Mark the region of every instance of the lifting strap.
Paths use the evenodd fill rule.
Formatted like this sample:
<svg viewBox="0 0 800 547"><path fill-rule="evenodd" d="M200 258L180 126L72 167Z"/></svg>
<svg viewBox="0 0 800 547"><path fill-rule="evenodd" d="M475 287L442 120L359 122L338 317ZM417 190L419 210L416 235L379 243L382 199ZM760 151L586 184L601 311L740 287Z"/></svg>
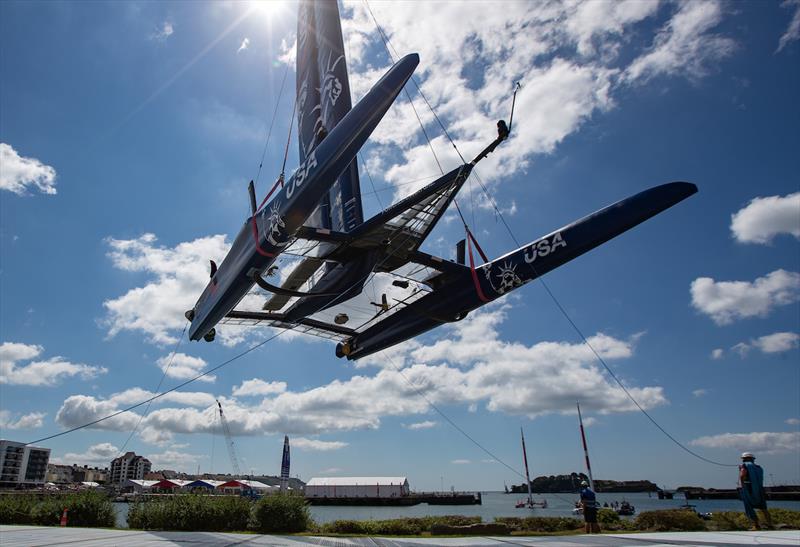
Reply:
<svg viewBox="0 0 800 547"><path fill-rule="evenodd" d="M473 253L472 248L473 242L485 263L489 262L486 256L477 241L472 234L466 224L465 225L468 254L471 274L477 295L481 301L486 303L491 301L485 295L481 287L476 269L475 268Z"/></svg>

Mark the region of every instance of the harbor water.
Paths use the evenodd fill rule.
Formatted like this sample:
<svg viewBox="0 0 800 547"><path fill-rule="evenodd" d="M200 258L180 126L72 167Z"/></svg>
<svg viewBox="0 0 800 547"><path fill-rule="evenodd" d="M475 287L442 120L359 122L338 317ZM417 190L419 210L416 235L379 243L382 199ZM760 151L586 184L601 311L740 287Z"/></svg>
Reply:
<svg viewBox="0 0 800 547"><path fill-rule="evenodd" d="M490 522L495 517L510 517L543 516L548 517L571 516L574 503L578 498L577 494L562 493L538 495L534 496L535 501L547 500L548 508L520 509L515 508L515 503L526 498L525 494L505 494L501 492L483 492L481 505L449 506L422 504L404 507L388 506L377 507L359 506L310 506L311 515L316 522L323 523L341 519L364 520L378 520L413 517L451 515L480 516L484 522ZM646 493L604 494L597 494L598 503L627 501L636 507L636 513L652 510L677 508L687 502L679 495L672 500L659 500L654 492L651 496ZM738 500L691 500L699 512L743 511L742 503ZM115 503L118 527L127 527L127 519L128 503ZM800 501L770 501L768 507L778 507L800 511Z"/></svg>

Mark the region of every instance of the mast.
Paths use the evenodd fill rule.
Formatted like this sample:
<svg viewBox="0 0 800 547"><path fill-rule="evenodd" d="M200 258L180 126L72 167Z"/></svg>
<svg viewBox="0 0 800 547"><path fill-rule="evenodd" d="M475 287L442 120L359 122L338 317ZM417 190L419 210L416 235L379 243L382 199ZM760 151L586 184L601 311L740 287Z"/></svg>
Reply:
<svg viewBox="0 0 800 547"><path fill-rule="evenodd" d="M580 429L586 465L588 473L590 488L595 491L593 480L586 439L579 402L576 402L579 419Z"/></svg>
<svg viewBox="0 0 800 547"><path fill-rule="evenodd" d="M282 493L283 492L287 491L290 472L290 448L288 435L285 435L282 458L280 488Z"/></svg>
<svg viewBox="0 0 800 547"><path fill-rule="evenodd" d="M526 482L528 494L528 503L529 507L533 507L532 490L531 482L530 480L528 463L526 449L524 435L522 428L520 428L524 462Z"/></svg>

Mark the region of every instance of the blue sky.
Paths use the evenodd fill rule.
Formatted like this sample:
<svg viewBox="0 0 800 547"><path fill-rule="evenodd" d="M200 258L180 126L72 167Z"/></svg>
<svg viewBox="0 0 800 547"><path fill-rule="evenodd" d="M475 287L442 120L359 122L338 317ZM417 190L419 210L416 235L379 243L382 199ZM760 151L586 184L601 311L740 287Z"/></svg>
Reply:
<svg viewBox="0 0 800 547"><path fill-rule="evenodd" d="M685 179L699 185L698 195L545 277L560 302L648 411L673 435L710 459L735 464L741 450L752 450L776 482L800 483L800 305L799 57L800 19L798 2L593 2L585 4L374 3L372 9L399 52L420 52L417 79L466 157L492 140L495 120L509 114L512 83L521 80L512 138L478 168L516 237L526 242L621 198L662 182ZM279 171L292 111L296 6L290 3L3 3L0 13L0 436L28 442L143 400L156 387L185 322L182 316L205 285L208 259L220 260L248 210L246 182L255 178L273 111L279 109L257 187L263 196ZM518 427L525 428L533 476L583 469L574 403L582 400L596 477L652 480L664 485L734 486L736 471L700 462L673 445L636 410L599 366L537 282L451 326L443 327L378 357L355 363L335 359L333 343L286 335L154 405L127 448L150 457L158 468L223 472L231 470L210 405L222 399L246 470L278 474L283 434L293 438L293 473L307 479L316 475L407 475L413 488L497 489L520 478L469 442L409 387L406 378L497 457L521 470ZM361 169L365 211L371 215L439 173L407 100L399 99L362 152L381 202ZM363 3L341 7L354 101L384 72L390 63ZM47 443L55 460L105 464L121 450L142 409ZM163 386L171 386L263 340L270 332L223 329L215 344L182 342ZM460 197L475 232L491 257L516 247L472 180ZM463 234L451 211L423 248L449 258ZM446 170L457 165L454 153L419 96L411 94ZM299 163L293 141L288 166ZM287 87L277 100L288 65Z"/></svg>

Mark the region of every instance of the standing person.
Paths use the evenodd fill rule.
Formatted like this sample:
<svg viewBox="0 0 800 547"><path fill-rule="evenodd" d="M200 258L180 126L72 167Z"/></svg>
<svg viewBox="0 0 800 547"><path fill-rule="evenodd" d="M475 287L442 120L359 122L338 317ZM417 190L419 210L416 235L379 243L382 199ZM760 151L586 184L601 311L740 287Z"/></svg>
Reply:
<svg viewBox="0 0 800 547"><path fill-rule="evenodd" d="M595 492L590 489L588 483L582 480L581 485L580 497L585 523L585 531L587 534L594 533L600 533L600 528L597 519L597 513L598 511Z"/></svg>
<svg viewBox="0 0 800 547"><path fill-rule="evenodd" d="M740 495L743 502L746 514L753 524L752 530L760 530L760 525L755 509L761 509L768 527L772 529L772 524L771 517L767 509L766 496L763 485L763 471L762 467L754 463L755 458L753 454L745 451L741 456L742 463L739 467Z"/></svg>

